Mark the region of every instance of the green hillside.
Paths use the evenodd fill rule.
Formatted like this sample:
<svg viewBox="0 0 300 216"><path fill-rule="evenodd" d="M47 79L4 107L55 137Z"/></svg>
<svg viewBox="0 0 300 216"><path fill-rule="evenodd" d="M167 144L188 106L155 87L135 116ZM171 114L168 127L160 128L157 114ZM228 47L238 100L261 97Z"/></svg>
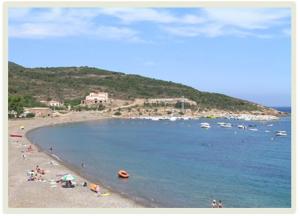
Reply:
<svg viewBox="0 0 300 216"><path fill-rule="evenodd" d="M110 97L120 99L149 98L174 97L179 97L183 96L189 99L196 101L199 105L200 110L212 108L235 111L249 111L261 109L257 105L247 101L227 96L222 94L203 92L188 86L172 82L149 78L137 75L133 75L110 71L100 69L91 67L54 67L32 68L26 68L15 63L9 62L9 96L33 96L37 101L51 98L61 100L67 100L82 99L91 91L99 90L108 92Z"/></svg>

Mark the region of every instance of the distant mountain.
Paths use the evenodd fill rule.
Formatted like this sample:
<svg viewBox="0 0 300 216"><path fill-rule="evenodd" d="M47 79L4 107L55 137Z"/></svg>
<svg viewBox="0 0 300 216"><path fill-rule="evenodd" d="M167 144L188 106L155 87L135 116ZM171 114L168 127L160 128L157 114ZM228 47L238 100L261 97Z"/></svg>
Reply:
<svg viewBox="0 0 300 216"><path fill-rule="evenodd" d="M200 110L209 109L215 109L231 111L249 111L268 110L270 109L251 102L231 97L226 95L214 93L204 92L188 86L177 83L140 76L105 70L97 68L84 66L82 67L49 67L27 68L10 61L8 65L9 77L9 95L32 96L38 100L44 100L47 98L53 98L61 100L83 99L90 91L104 91L108 92L110 97L120 99L149 98L183 97L196 101Z"/></svg>

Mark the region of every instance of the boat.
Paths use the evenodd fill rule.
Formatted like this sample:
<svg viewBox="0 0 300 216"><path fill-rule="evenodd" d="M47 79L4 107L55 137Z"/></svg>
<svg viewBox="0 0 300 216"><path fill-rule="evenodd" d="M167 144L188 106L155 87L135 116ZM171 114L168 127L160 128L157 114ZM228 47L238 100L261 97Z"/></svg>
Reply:
<svg viewBox="0 0 300 216"><path fill-rule="evenodd" d="M159 117L151 117L151 120L154 121L159 121L160 120Z"/></svg>
<svg viewBox="0 0 300 216"><path fill-rule="evenodd" d="M16 134L10 134L10 137L22 137L22 135Z"/></svg>
<svg viewBox="0 0 300 216"><path fill-rule="evenodd" d="M216 117L212 115L208 116L205 118L213 119L217 118Z"/></svg>
<svg viewBox="0 0 300 216"><path fill-rule="evenodd" d="M287 132L285 131L276 131L276 136L287 136Z"/></svg>
<svg viewBox="0 0 300 216"><path fill-rule="evenodd" d="M231 123L226 123L219 126L222 126L220 127L227 128L231 128L232 127Z"/></svg>
<svg viewBox="0 0 300 216"><path fill-rule="evenodd" d="M118 173L118 176L121 178L129 178L129 174L124 170L120 170Z"/></svg>
<svg viewBox="0 0 300 216"><path fill-rule="evenodd" d="M168 119L171 121L176 121L177 119L177 117L172 117Z"/></svg>
<svg viewBox="0 0 300 216"><path fill-rule="evenodd" d="M242 125L238 125L238 128L242 129L246 129L246 126Z"/></svg>
<svg viewBox="0 0 300 216"><path fill-rule="evenodd" d="M203 128L210 128L210 124L205 122L204 123L200 123L200 127Z"/></svg>
<svg viewBox="0 0 300 216"><path fill-rule="evenodd" d="M89 185L89 189L97 193L100 191L100 186L96 184L92 183Z"/></svg>
<svg viewBox="0 0 300 216"><path fill-rule="evenodd" d="M256 128L249 128L249 130L254 131L258 131L258 129Z"/></svg>

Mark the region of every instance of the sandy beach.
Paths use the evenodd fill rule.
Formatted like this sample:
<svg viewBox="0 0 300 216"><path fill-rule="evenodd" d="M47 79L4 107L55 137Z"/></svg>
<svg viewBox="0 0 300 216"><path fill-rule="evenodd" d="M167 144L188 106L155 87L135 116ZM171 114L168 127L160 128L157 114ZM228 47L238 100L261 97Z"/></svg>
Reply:
<svg viewBox="0 0 300 216"><path fill-rule="evenodd" d="M9 137L8 150L8 193L8 206L11 208L138 208L145 207L117 193L108 190L100 184L100 192L109 192L110 196L99 196L88 188L80 185L85 181L89 184L90 182L77 174L76 172L71 170L61 162L41 151L26 138L25 134L32 129L48 125L93 120L98 120L106 117L99 112L73 112L66 115L57 117L40 118L21 120L9 120L9 134L15 133L24 135L22 138L17 138ZM60 184L54 183L58 175L69 173L76 177L77 186L74 188L63 188ZM45 181L28 181L27 172L35 168L38 164L46 173L43 177ZM33 152L25 152L29 145L33 146ZM19 126L24 126L23 131ZM22 157L25 153L25 159Z"/></svg>

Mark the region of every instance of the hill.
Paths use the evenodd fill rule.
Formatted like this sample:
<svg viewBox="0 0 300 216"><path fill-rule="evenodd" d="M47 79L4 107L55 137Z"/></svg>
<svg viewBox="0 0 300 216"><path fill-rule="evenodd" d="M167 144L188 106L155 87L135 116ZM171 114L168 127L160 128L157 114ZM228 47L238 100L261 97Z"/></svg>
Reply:
<svg viewBox="0 0 300 216"><path fill-rule="evenodd" d="M49 67L27 68L10 61L8 66L9 86L9 96L33 96L37 101L52 98L60 100L79 100L84 98L90 91L104 91L108 92L111 98L119 99L154 98L179 97L183 96L198 103L198 109L216 109L232 111L248 111L265 110L266 108L251 102L216 93L203 92L191 87L177 83L140 76L105 70L97 68L84 66L82 67Z"/></svg>

